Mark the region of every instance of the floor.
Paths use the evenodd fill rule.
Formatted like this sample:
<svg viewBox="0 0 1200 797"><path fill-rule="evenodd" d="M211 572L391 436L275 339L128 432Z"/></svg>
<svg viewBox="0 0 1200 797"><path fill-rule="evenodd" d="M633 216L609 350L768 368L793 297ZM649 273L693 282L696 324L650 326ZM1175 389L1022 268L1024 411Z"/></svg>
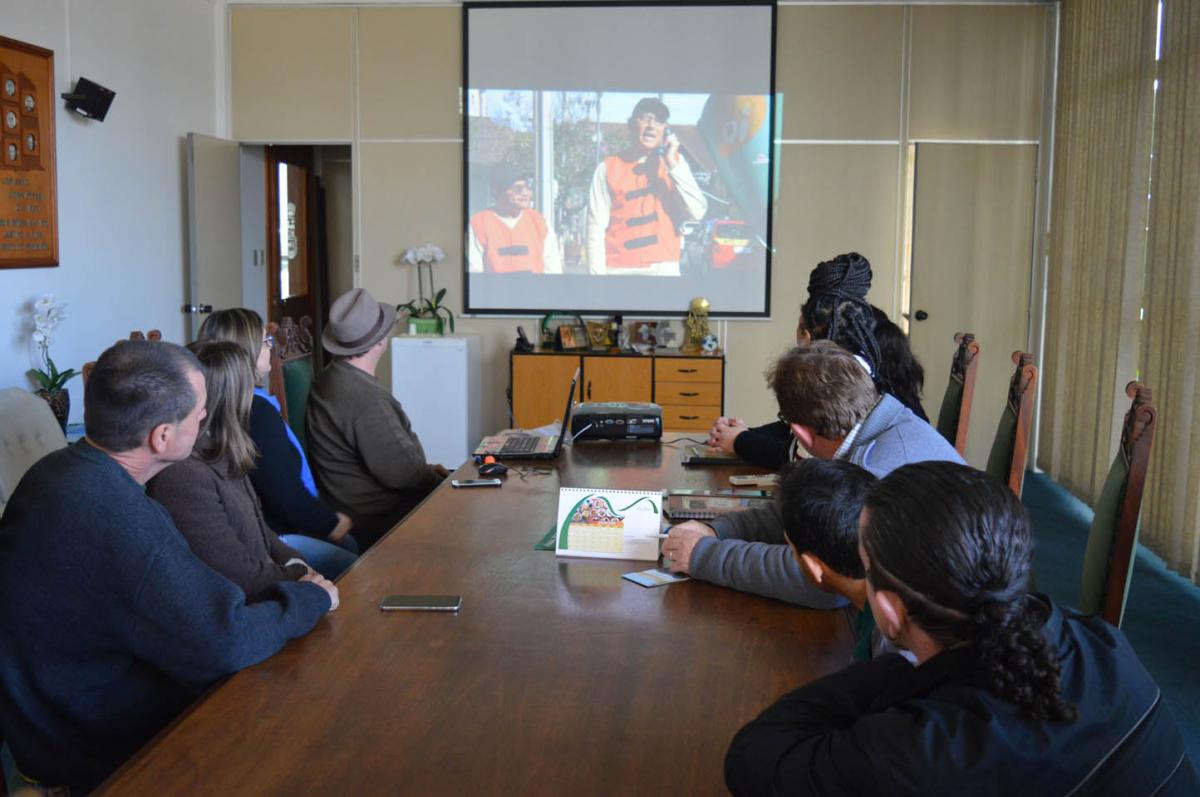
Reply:
<svg viewBox="0 0 1200 797"><path fill-rule="evenodd" d="M1200 676L1196 675L1200 659L1200 588L1167 569L1163 561L1140 544L1122 628L1148 671L1158 683L1185 738L1194 764L1200 769ZM1091 509L1042 474L1027 473L1022 500L1031 516L1037 545L1034 557L1037 588L1061 603L1072 605L1078 603L1080 573L1092 516Z"/></svg>

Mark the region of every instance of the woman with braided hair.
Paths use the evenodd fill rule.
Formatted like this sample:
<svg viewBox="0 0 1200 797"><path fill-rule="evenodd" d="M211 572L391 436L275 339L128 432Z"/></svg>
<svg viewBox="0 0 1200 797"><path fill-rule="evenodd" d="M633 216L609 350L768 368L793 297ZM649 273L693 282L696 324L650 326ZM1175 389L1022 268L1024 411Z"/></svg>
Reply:
<svg viewBox="0 0 1200 797"><path fill-rule="evenodd" d="M830 340L854 355L868 372L880 394L891 394L922 420L929 421L921 405L924 373L913 354L902 331L888 320L886 315L866 301L872 278L871 264L858 252L849 252L818 264L810 274L807 300L801 308L796 334L796 343L802 345L815 340ZM738 418L717 418L710 432L708 445L737 455L752 464L777 470L791 460L794 446L787 424L776 422L751 428Z"/></svg>
<svg viewBox="0 0 1200 797"><path fill-rule="evenodd" d="M902 466L877 483L868 494L859 527L859 548L866 574L868 600L881 632L916 655L916 667L894 653L860 663L789 693L736 734L726 758L726 782L733 794L851 794L1092 795L1176 795L1200 793L1200 782L1188 759L1182 738L1155 685L1137 659L1124 635L1100 619L1059 608L1045 596L1028 593L1033 543L1028 519L1018 499L1001 483L967 466L946 462L924 462Z"/></svg>

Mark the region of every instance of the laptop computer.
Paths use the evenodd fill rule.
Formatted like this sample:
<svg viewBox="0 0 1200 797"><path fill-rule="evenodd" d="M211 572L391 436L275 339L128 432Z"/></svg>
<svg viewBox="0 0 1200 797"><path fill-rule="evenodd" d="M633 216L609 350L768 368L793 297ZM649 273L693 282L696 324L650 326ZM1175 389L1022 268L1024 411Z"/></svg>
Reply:
<svg viewBox="0 0 1200 797"><path fill-rule="evenodd" d="M498 460L553 460L559 455L569 424L579 373L578 368L571 381L566 404L558 434L546 435L521 432L511 432L484 437L476 449L474 455L492 455Z"/></svg>

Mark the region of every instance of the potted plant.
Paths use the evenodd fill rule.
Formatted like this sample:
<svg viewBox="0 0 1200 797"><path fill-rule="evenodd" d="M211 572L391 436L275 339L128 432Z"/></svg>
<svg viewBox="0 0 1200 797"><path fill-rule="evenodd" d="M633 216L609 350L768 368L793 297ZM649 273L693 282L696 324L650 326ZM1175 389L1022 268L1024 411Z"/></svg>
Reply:
<svg viewBox="0 0 1200 797"><path fill-rule="evenodd" d="M47 294L33 303L33 314L34 330L31 338L38 347L43 367L30 369L26 375L38 386L34 393L48 402L55 417L65 432L70 408L70 397L65 384L78 373L72 368L60 371L50 356L49 349L52 339L51 334L59 322L65 319L65 304L56 304L52 294Z"/></svg>
<svg viewBox="0 0 1200 797"><path fill-rule="evenodd" d="M444 260L444 252L434 244L427 245L406 250L402 258L402 262L416 265L418 274L419 298L397 305L397 312L405 313L409 334L443 334L447 322L452 333L455 329L454 313L442 303L447 289L435 290L433 278L433 265ZM429 287L430 298L425 297L423 269L428 270Z"/></svg>
<svg viewBox="0 0 1200 797"><path fill-rule="evenodd" d="M424 298L413 300L397 306L397 311L405 313L410 334L443 334L444 323L448 323L451 332L455 331L455 322L453 312L441 303L447 291L444 287L436 293L432 299Z"/></svg>

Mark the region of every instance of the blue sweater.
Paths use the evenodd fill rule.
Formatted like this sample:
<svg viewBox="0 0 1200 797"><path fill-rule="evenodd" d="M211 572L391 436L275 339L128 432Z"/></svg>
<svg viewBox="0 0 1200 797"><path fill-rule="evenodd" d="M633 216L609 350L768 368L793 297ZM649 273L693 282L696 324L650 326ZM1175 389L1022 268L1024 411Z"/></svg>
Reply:
<svg viewBox="0 0 1200 797"><path fill-rule="evenodd" d="M814 608L828 609L847 605L843 597L819 590L803 575L786 542L782 520L776 502L765 507L722 516L709 523L718 535L700 539L692 552L689 570L692 576L709 582ZM930 425L916 416L895 398L885 394L861 425L845 458L881 478L902 465L924 461L964 462L954 448Z"/></svg>
<svg viewBox="0 0 1200 797"><path fill-rule="evenodd" d="M69 784L73 794L89 791L217 679L270 657L290 639L307 633L331 606L325 591L310 583L283 582L268 590L263 601L248 605L241 589L203 564L192 553L167 514L110 456L84 442L45 456L26 473L0 521L0 728L22 773L48 785Z"/></svg>

